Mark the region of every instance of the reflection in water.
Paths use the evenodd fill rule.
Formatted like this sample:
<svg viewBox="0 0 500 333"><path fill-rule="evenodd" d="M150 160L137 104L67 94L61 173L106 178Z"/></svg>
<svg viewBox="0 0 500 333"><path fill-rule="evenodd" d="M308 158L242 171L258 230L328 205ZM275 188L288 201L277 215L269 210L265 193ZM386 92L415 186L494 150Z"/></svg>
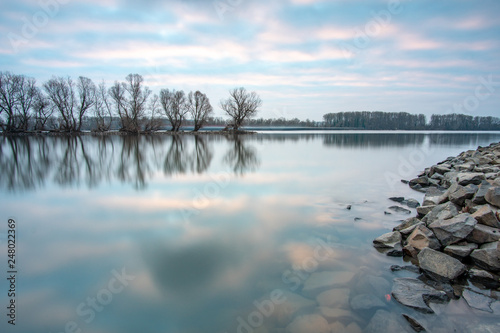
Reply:
<svg viewBox="0 0 500 333"><path fill-rule="evenodd" d="M245 144L243 139L240 135L235 135L228 138L233 143L233 149L230 149L225 156L224 159L230 166L235 174L242 175L249 171L254 171L259 164L259 160L256 152L254 148Z"/></svg>

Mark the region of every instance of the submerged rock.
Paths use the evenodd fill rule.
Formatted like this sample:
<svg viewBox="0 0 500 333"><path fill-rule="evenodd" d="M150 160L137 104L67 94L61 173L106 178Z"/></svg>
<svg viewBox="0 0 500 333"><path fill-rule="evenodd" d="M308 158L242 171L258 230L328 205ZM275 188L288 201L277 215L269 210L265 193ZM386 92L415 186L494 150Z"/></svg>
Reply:
<svg viewBox="0 0 500 333"><path fill-rule="evenodd" d="M490 306L491 304L494 300L493 299L489 297L474 291L468 288L465 288L462 294L463 297L467 303L470 307L475 309L492 313L493 312Z"/></svg>
<svg viewBox="0 0 500 333"><path fill-rule="evenodd" d="M394 313L383 310L378 310L375 314L371 319L367 326L365 327L364 332L369 333L396 333L407 332L410 328L407 323L403 323L400 321L398 316Z"/></svg>
<svg viewBox="0 0 500 333"><path fill-rule="evenodd" d="M352 298L350 302L351 308L356 311L361 310L368 310L376 308L383 308L387 305L378 298L371 294L361 294Z"/></svg>
<svg viewBox="0 0 500 333"><path fill-rule="evenodd" d="M464 265L458 260L441 252L429 248L425 248L417 255L420 267L427 275L440 281L445 281L454 280L466 272L466 266Z"/></svg>
<svg viewBox="0 0 500 333"><path fill-rule="evenodd" d="M320 306L333 307L338 307L348 309L349 307L349 302L350 288L338 288L337 289L333 289L325 291L319 294L316 298L317 301Z"/></svg>
<svg viewBox="0 0 500 333"><path fill-rule="evenodd" d="M330 333L330 328L328 323L326 319L321 316L317 314L311 314L307 315L297 316L286 328L285 333L302 333L306 332L325 333Z"/></svg>
<svg viewBox="0 0 500 333"><path fill-rule="evenodd" d="M419 280L411 278L395 278L392 293L394 299L403 305L413 308L424 313L435 313L429 306L429 302L436 302L441 303L450 300L444 291L439 291L431 287Z"/></svg>
<svg viewBox="0 0 500 333"><path fill-rule="evenodd" d="M326 271L322 272L316 272L311 274L309 278L305 281L304 286L302 292L305 295L316 295L326 289L330 289L338 287L344 287L347 285L354 275L354 273L350 272L339 272Z"/></svg>
<svg viewBox="0 0 500 333"><path fill-rule="evenodd" d="M421 332L426 331L425 329L417 320L410 316L406 314L401 315L403 316L413 329L416 332Z"/></svg>
<svg viewBox="0 0 500 333"><path fill-rule="evenodd" d="M392 206L388 208L391 210L399 213L410 214L411 214L411 211L405 208L398 206Z"/></svg>

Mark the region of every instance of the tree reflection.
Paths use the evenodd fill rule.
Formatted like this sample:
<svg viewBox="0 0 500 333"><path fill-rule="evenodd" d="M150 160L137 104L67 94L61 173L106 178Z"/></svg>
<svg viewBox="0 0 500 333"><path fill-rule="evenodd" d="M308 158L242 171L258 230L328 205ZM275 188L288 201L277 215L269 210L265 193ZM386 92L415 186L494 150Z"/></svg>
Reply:
<svg viewBox="0 0 500 333"><path fill-rule="evenodd" d="M248 146L240 136L236 135L227 138L233 143L232 148L225 154L224 161L228 164L235 174L244 175L246 172L253 171L257 168L260 163L255 150L252 146Z"/></svg>
<svg viewBox="0 0 500 333"><path fill-rule="evenodd" d="M212 160L213 155L211 151L202 137L196 134L195 139L195 146L192 161L192 170L200 174L205 172L208 168Z"/></svg>

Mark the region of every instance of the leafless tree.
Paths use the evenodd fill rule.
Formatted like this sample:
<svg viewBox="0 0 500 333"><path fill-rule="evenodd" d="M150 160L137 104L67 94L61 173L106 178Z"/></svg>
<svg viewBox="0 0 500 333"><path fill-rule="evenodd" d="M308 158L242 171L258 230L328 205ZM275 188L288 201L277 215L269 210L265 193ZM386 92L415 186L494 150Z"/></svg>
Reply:
<svg viewBox="0 0 500 333"><path fill-rule="evenodd" d="M70 77L65 78L63 77L53 77L43 85L43 86L48 98L60 115L59 130L70 132L75 131L77 128L76 120L74 114L76 99L74 88L74 84Z"/></svg>
<svg viewBox="0 0 500 333"><path fill-rule="evenodd" d="M162 122L161 117L160 119L161 111L160 100L159 96L155 94L150 100L150 102L148 108L149 114L146 118L145 120L144 131L147 132L157 131L161 128Z"/></svg>
<svg viewBox="0 0 500 333"><path fill-rule="evenodd" d="M207 96L199 91L194 92L196 93L190 92L188 96L188 110L191 115L194 122L194 130L195 132L202 128L206 123L208 118L213 111L213 109Z"/></svg>
<svg viewBox="0 0 500 333"><path fill-rule="evenodd" d="M137 133L141 131L141 126L140 121L144 116L147 106L147 101L152 91L147 87L143 87L143 77L138 74L129 74L126 78L126 82L119 83L117 82L110 88L109 93L115 105L116 110L121 120L121 128L120 130L128 132L135 132Z"/></svg>
<svg viewBox="0 0 500 333"><path fill-rule="evenodd" d="M36 100L37 91L36 82L35 78L29 78L22 75L18 75L18 84L19 84L17 96L17 103L18 101L16 116L16 122L15 126L17 131L28 131L29 127L30 120L32 116L32 108Z"/></svg>
<svg viewBox="0 0 500 333"><path fill-rule="evenodd" d="M36 95L36 80L22 75L16 75L9 72L0 72L0 125L2 129L9 132L18 131L27 131L29 126L30 120L32 116L32 108Z"/></svg>
<svg viewBox="0 0 500 333"><path fill-rule="evenodd" d="M178 131L182 125L185 116L188 111L188 106L186 96L184 91L170 91L167 89L162 89L160 92L160 97L161 105L165 114L170 122L172 127L171 131Z"/></svg>
<svg viewBox="0 0 500 333"><path fill-rule="evenodd" d="M33 105L34 116L35 118L35 123L34 127L36 131L42 131L46 129L47 122L52 115L54 110L53 106L50 102L48 98L43 94L41 90L37 88L36 91L35 101Z"/></svg>
<svg viewBox="0 0 500 333"><path fill-rule="evenodd" d="M76 85L78 93L77 116L77 126L76 130L81 131L83 119L88 110L94 106L96 101L96 95L97 89L95 85L91 79L85 77L79 76L78 80Z"/></svg>
<svg viewBox="0 0 500 333"><path fill-rule="evenodd" d="M241 87L239 88L235 88L229 91L230 97L224 100L224 99L220 101L220 105L223 110L232 118L233 123L231 124L234 130L238 130L242 125L246 118L250 118L256 115L259 107L263 104L259 96L254 92L247 92L245 88Z"/></svg>
<svg viewBox="0 0 500 333"><path fill-rule="evenodd" d="M96 125L93 131L100 132L104 132L109 130L111 126L112 118L112 108L107 88L103 80L96 89L94 107L94 114Z"/></svg>

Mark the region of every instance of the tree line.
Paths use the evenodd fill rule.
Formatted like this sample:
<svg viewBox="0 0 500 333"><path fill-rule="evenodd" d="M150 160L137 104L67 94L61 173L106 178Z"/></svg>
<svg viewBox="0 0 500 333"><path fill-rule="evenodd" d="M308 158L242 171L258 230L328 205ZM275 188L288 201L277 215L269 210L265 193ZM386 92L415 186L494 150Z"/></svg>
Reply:
<svg viewBox="0 0 500 333"><path fill-rule="evenodd" d="M111 87L107 88L104 81L96 85L90 78L81 76L74 80L70 77L53 77L38 87L34 78L7 72L0 72L0 131L11 133L37 131L79 132L83 129L99 132L108 132L117 119L119 131L132 133L151 132L161 129L167 119L171 131L178 131L186 122L188 117L196 132L206 125L213 112L213 108L208 97L200 91L186 93L180 90L161 89L158 95L153 93L144 83L143 77L138 74L129 74L123 82L116 81ZM228 129L238 130L246 119L255 116L262 102L256 92L247 92L244 87L229 90L229 98L220 100L220 107L233 120L227 124Z"/></svg>
<svg viewBox="0 0 500 333"><path fill-rule="evenodd" d="M378 111L374 112L365 111L357 112L348 112L328 113L323 116L324 121L323 124L326 127L347 128L373 130L500 130L500 118L488 116L486 117L465 115L461 114L432 115L429 123L427 123L426 116L422 114L411 114L404 112L382 112Z"/></svg>

